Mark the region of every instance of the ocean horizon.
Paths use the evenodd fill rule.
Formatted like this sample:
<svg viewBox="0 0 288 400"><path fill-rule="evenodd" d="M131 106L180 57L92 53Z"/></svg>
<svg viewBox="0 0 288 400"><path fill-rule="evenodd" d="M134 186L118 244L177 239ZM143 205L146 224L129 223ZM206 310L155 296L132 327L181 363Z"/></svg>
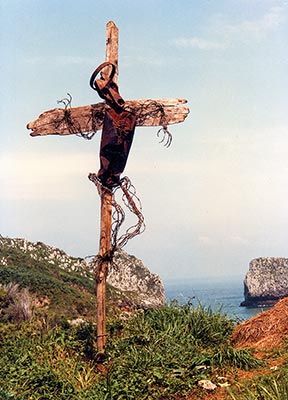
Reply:
<svg viewBox="0 0 288 400"><path fill-rule="evenodd" d="M184 304L189 301L196 306L198 304L208 307L209 306L215 311L219 310L230 318L240 320L246 320L265 310L265 308L254 308L240 307L240 303L244 300L244 279L237 276L231 277L212 277L191 279L167 280L163 282L164 286L167 304L176 299L180 304Z"/></svg>

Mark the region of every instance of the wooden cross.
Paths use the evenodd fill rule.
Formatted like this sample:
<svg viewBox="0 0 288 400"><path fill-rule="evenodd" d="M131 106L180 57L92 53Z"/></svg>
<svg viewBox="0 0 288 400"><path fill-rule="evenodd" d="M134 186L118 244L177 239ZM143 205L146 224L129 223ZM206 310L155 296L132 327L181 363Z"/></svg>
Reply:
<svg viewBox="0 0 288 400"><path fill-rule="evenodd" d="M82 135L90 138L97 130L102 129L105 111L110 107L104 102L85 106L75 107L71 107L67 99L67 102L63 101L65 108L58 108L44 112L34 121L28 123L27 128L31 130L30 136L59 135L66 135L73 134ZM168 125L183 122L189 112L189 108L181 106L187 102L185 99L162 99L154 100L148 99L146 100L135 100L125 101L125 107L129 107L136 116L136 126L161 126L166 130ZM104 261L96 279L97 315L97 342L98 354L103 354L106 341L106 279L109 265L109 261ZM108 188L103 187L100 194L101 198L101 218L99 252L99 256L105 257L111 249L112 207L112 191ZM106 61L113 64L116 68L116 72L113 78L114 82L117 83L118 71L118 27L111 21L106 24Z"/></svg>

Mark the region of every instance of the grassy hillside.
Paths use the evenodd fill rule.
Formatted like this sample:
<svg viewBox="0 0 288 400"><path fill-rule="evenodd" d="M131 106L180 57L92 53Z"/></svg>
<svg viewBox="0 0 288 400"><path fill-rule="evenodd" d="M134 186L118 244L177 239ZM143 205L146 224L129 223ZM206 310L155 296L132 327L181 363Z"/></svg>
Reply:
<svg viewBox="0 0 288 400"><path fill-rule="evenodd" d="M94 285L91 274L83 267L81 260L68 257L59 250L50 249L40 243L29 249L24 242L18 246L1 237L0 276L2 284L0 288L0 399L33 400L55 399L60 400L151 400L156 399L193 400L198 399L213 400L288 400L288 352L287 329L288 301L280 303L277 310L242 325L238 325L219 312L201 306L195 307L191 304L179 305L176 301L160 309L139 311L129 315L118 312L114 305L119 301L121 294L113 292L109 293L108 336L105 361L98 363L95 326L93 319L95 308L93 290ZM275 325L279 329L277 346L263 347L263 335L272 332ZM86 321L75 327L68 319L82 316ZM202 386L213 385L211 390ZM273 343L277 343L274 335Z"/></svg>
<svg viewBox="0 0 288 400"><path fill-rule="evenodd" d="M251 350L233 347L230 339L235 324L220 313L187 304L182 307L175 303L160 309L137 313L125 319L118 317L109 318L108 329L109 334L106 352L107 358L101 364L97 363L95 326L91 324L83 324L77 327L65 323L49 328L39 320L19 323L0 323L0 399L35 400L41 399L98 400L115 400L128 399L133 400L168 399L180 400L211 399L257 400L287 400L288 389L287 384L287 345L268 351L257 352L257 358ZM210 391L198 385L208 380L216 387Z"/></svg>
<svg viewBox="0 0 288 400"><path fill-rule="evenodd" d="M178 393L184 396L196 387L199 380L209 378L215 380L222 368L255 368L261 363L246 350L234 350L228 343L234 325L221 315L202 308L194 309L190 304L180 308L176 304L159 310L152 310L139 313L127 320L113 318L109 322L109 336L106 361L100 365L96 363L95 336L95 328L90 324L74 327L67 324L46 330L41 323L4 324L0 325L1 348L0 381L2 385L2 398L31 399L115 399L175 399Z"/></svg>
<svg viewBox="0 0 288 400"><path fill-rule="evenodd" d="M14 284L18 284L18 301L21 296L21 289L28 289L32 307L34 313L49 314L49 318L55 317L55 319L84 317L90 319L94 317L96 308L94 289L95 285L93 275L87 268L86 263L82 259L69 256L61 250L48 246L40 242L36 243L27 242L23 239L12 239L0 237L0 281L2 297L2 303L9 300L9 285ZM110 303L118 303L122 297L123 302L128 301L127 296L107 285L108 298ZM2 318L5 313L2 309Z"/></svg>

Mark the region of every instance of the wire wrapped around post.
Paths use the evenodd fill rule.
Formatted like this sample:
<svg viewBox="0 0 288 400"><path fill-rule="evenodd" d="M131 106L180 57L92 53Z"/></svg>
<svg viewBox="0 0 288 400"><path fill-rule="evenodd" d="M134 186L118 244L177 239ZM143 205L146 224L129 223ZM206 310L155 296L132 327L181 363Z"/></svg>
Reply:
<svg viewBox="0 0 288 400"><path fill-rule="evenodd" d="M141 202L139 198L136 194L136 190L127 176L121 179L119 185L112 189L104 187L95 173L90 173L88 177L96 185L100 198L103 194L103 190L111 190L112 221L111 239L110 240L111 245L109 251L101 255L98 254L93 260L95 276L98 282L101 278L101 271L104 264L113 262L113 258L115 251L122 249L126 245L129 240L142 233L145 229L145 225ZM136 216L137 222L126 230L122 235L118 235L125 220L126 213L124 209L116 200L116 192L121 189L122 191L122 200L125 207ZM108 271L104 271L107 277Z"/></svg>

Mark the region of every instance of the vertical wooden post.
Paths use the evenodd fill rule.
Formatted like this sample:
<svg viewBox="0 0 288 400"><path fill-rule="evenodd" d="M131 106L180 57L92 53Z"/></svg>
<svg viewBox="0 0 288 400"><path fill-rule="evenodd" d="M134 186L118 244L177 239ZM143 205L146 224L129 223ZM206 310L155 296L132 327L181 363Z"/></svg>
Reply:
<svg viewBox="0 0 288 400"><path fill-rule="evenodd" d="M27 126L28 129L32 129L31 136L39 136L51 134L59 134L64 135L95 131L103 126L103 118L105 115L105 107L102 103L92 105L69 108L69 110L64 109L56 109L48 111L42 113L37 120L30 122ZM101 218L99 252L99 257L100 261L96 267L95 276L96 283L97 311L97 345L99 355L104 353L107 335L106 328L106 280L111 259L112 202L112 191L107 188L103 187L99 189L101 200ZM151 100L137 100L127 101L127 103L139 118L137 122L137 126L157 126L161 125L164 129L168 124L173 124L184 121L189 112L188 108L178 106L187 102L185 99L169 99ZM111 21L106 24L106 61L112 63L116 66L116 71L113 77L114 82L117 83L118 73L118 27ZM110 76L111 72L111 65L109 65L101 70L101 74ZM127 191L126 195L129 202L133 207L133 200ZM95 183L93 175L88 177ZM162 143L165 138L166 132L165 128ZM95 109L99 115L94 117ZM69 118L66 118L66 111L68 111ZM166 144L170 143L169 135Z"/></svg>
<svg viewBox="0 0 288 400"><path fill-rule="evenodd" d="M102 187L101 196L101 217L100 234L99 253L100 259L104 260L100 264L100 269L97 274L96 279L97 316L97 347L99 355L104 353L107 336L106 327L106 281L109 265L109 260L105 260L109 254L111 250L111 239L112 217L112 192L109 188ZM106 24L106 61L112 62L116 67L116 72L113 79L117 84L118 70L118 29L114 23L111 21Z"/></svg>
<svg viewBox="0 0 288 400"><path fill-rule="evenodd" d="M112 215L112 192L109 188L102 187L101 194L101 214L100 233L99 256L104 261L100 261L99 270L96 277L96 287L97 309L97 344L98 354L104 353L107 335L106 328L106 282L109 266L109 261L108 256L111 249L111 237Z"/></svg>
<svg viewBox="0 0 288 400"><path fill-rule="evenodd" d="M112 63L116 66L116 72L113 79L114 82L117 83L118 77L118 29L116 25L115 25L113 21L109 21L106 25L106 61L108 61Z"/></svg>

